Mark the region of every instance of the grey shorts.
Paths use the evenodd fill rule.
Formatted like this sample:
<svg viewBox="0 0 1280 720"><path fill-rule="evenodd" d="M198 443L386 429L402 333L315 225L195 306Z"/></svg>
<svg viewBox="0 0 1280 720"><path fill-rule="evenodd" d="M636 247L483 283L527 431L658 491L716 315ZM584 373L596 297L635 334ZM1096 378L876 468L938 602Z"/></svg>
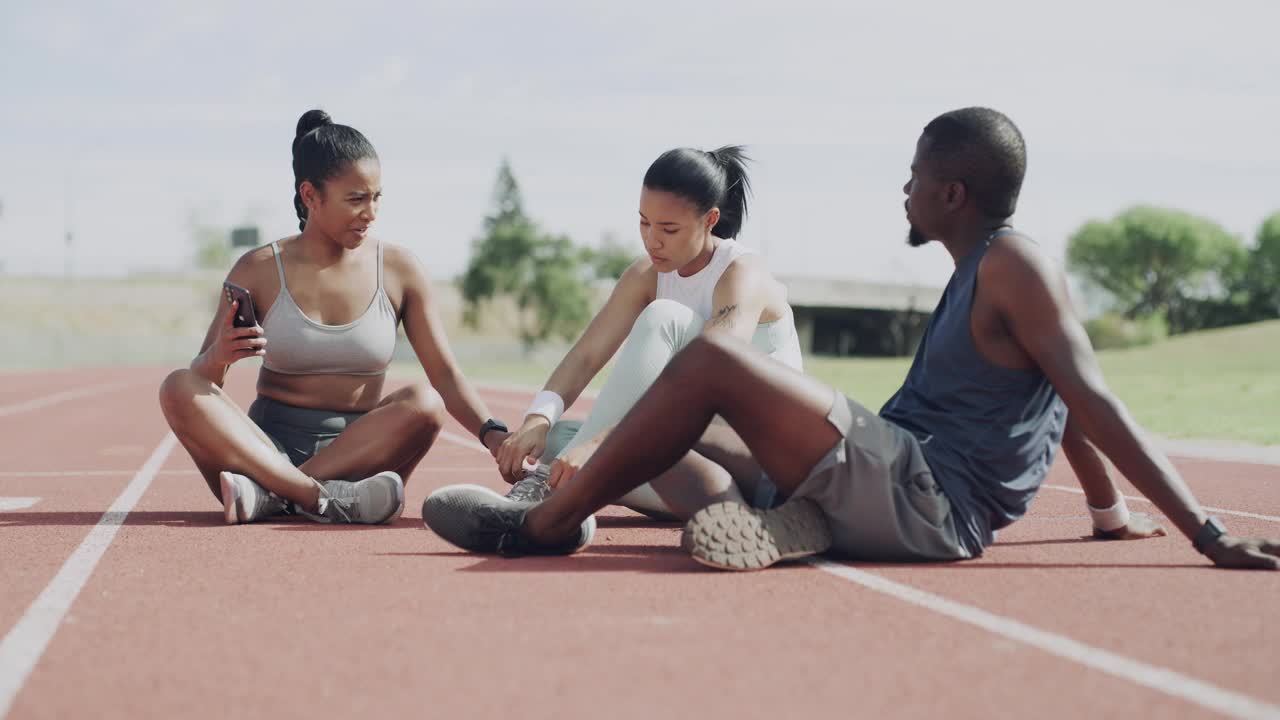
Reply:
<svg viewBox="0 0 1280 720"><path fill-rule="evenodd" d="M316 452L332 443L349 425L362 416L362 412L347 413L298 407L290 405L259 395L249 408L248 415L270 438L280 452L286 456L293 465L298 466L310 459Z"/></svg>
<svg viewBox="0 0 1280 720"><path fill-rule="evenodd" d="M844 436L819 462L791 497L810 497L824 510L833 534L833 551L851 558L872 561L940 561L964 559L970 556L960 542L950 503L925 461L918 442L912 434L872 412L837 391L827 420Z"/></svg>

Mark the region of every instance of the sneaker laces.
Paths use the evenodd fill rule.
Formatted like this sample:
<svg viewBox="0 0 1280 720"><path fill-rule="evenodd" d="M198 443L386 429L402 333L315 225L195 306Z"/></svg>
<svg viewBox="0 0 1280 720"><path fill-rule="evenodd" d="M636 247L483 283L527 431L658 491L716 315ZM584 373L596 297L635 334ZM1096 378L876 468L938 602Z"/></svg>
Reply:
<svg viewBox="0 0 1280 720"><path fill-rule="evenodd" d="M548 481L550 469L547 464L541 464L526 472L525 476L514 484L505 497L516 502L541 502L551 495L552 489L549 485Z"/></svg>
<svg viewBox="0 0 1280 720"><path fill-rule="evenodd" d="M264 490L255 509L255 515L262 517L267 517L282 514L288 514L291 503L273 492L269 492Z"/></svg>
<svg viewBox="0 0 1280 720"><path fill-rule="evenodd" d="M349 524L353 522L347 511L354 506L356 499L355 495L335 497L321 482L311 479L317 486L321 496L317 515L327 518L329 508L334 509L344 522Z"/></svg>
<svg viewBox="0 0 1280 720"><path fill-rule="evenodd" d="M552 491L546 479L533 475L529 475L514 484L506 496L510 500L518 502L540 502L548 498Z"/></svg>

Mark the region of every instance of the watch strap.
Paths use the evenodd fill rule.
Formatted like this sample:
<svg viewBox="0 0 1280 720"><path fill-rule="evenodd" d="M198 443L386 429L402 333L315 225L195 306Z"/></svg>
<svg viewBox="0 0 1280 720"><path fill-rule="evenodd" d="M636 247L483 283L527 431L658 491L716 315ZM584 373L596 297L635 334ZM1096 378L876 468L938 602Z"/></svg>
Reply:
<svg viewBox="0 0 1280 720"><path fill-rule="evenodd" d="M490 418L482 425L478 433L478 438L483 445L484 443L484 439L488 432L495 429L506 433L508 430L507 426L500 421Z"/></svg>
<svg viewBox="0 0 1280 720"><path fill-rule="evenodd" d="M1226 534L1226 529L1218 518L1210 515L1193 540L1193 547L1202 554L1205 554L1208 547L1220 537Z"/></svg>

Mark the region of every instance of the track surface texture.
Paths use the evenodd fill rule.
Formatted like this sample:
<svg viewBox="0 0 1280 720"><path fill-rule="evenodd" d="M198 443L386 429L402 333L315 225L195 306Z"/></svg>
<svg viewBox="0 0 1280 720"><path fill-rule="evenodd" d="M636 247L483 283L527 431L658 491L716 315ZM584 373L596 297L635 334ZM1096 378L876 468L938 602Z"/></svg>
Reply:
<svg viewBox="0 0 1280 720"><path fill-rule="evenodd" d="M511 560L462 554L422 527L419 507L430 490L460 481L504 488L486 452L453 422L408 483L405 515L389 527L333 527L297 519L230 527L183 449L172 441L155 400L163 368L0 373L0 718L291 718L295 717L568 718L1037 717L1280 717L1280 574L1213 570L1180 535L1128 543L1090 541L1083 497L1065 462L1059 462L1026 518L1001 533L999 542L979 560L947 565L873 565L821 560L738 574L705 569L679 550L680 526L655 523L620 508L602 512L594 545L572 557ZM1174 458L1198 497L1238 534L1280 536L1280 466ZM531 394L510 388L485 388L493 412L511 421L522 412ZM227 389L245 406L252 399L254 372L234 369ZM1154 512L1150 503L1130 501L1134 511Z"/></svg>

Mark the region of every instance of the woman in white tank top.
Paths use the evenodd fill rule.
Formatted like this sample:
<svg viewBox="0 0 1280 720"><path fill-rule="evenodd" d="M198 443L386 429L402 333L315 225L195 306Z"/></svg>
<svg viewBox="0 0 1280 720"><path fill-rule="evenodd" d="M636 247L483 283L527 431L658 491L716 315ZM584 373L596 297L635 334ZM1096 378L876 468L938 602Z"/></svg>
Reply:
<svg viewBox="0 0 1280 720"><path fill-rule="evenodd" d="M646 172L640 197L639 220L645 255L626 270L603 307L548 380L530 408L521 427L506 440L496 456L504 478L516 484L508 498L539 499L578 470L612 428L648 388L672 357L702 332L724 333L738 338L799 372L801 355L785 287L771 276L762 258L734 240L746 218L749 187L742 148L731 146L708 152L684 147L662 154ZM620 504L659 518L685 518L712 501L748 498L760 505L770 503L773 488L746 452L745 446L727 426L714 424L698 449L665 474L619 500ZM585 423L559 421L559 416L616 353L613 370Z"/></svg>
<svg viewBox="0 0 1280 720"><path fill-rule="evenodd" d="M334 124L325 112L313 109L299 119L293 144L294 202L302 234L246 253L230 271L227 282L250 292L233 311L227 294L191 367L171 373L160 388L160 403L169 424L222 504L226 523L237 524L293 511L321 522L382 523L396 519L404 507L404 483L440 433L446 411L494 451L506 436L456 365L430 297L426 273L409 251L368 237L381 197L380 164L370 142L354 128ZM401 324L429 379L382 394ZM223 388L230 365L249 357L263 357L255 400L246 413ZM232 314L257 318L250 327L235 327Z"/></svg>

